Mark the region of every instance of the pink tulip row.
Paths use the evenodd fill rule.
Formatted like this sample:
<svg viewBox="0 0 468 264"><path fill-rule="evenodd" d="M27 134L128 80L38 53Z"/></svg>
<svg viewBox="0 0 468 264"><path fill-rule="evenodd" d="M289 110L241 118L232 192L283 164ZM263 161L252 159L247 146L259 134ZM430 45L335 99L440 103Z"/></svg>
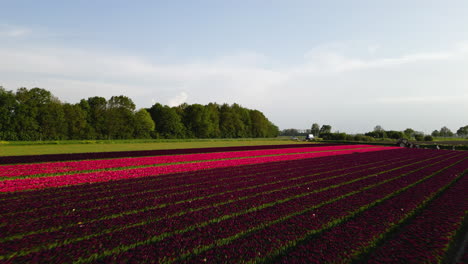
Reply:
<svg viewBox="0 0 468 264"><path fill-rule="evenodd" d="M368 263L395 263L400 262L404 259L411 260L406 263L442 263L448 247L454 236L461 227L468 210L468 199L467 195L468 185L468 175L466 175L457 182L431 204L420 214L406 226L395 234L373 253L369 258ZM468 169L468 159L464 166Z"/></svg>
<svg viewBox="0 0 468 264"><path fill-rule="evenodd" d="M223 159L227 159L248 157L272 155L281 155L293 153L315 152L339 150L349 149L374 148L377 146L365 145L341 145L335 146L299 148L273 149L229 152L209 153L160 156L112 159L96 160L71 161L63 162L54 162L34 164L0 165L0 177L13 177L34 175L41 174L51 174L77 171L96 170L142 166L149 166L159 164L176 163L197 161Z"/></svg>
<svg viewBox="0 0 468 264"><path fill-rule="evenodd" d="M358 153L387 150L396 149L392 147L373 147L371 148L357 149L307 153L284 155L239 159L201 162L178 164L163 166L138 168L121 171L103 171L88 173L83 173L68 175L52 176L36 178L14 179L12 180L0 181L0 192L10 192L26 190L47 188L87 183L91 183L115 180L153 176L165 174L201 170L236 166L262 163L311 158ZM213 158L217 156L213 154Z"/></svg>
<svg viewBox="0 0 468 264"><path fill-rule="evenodd" d="M316 182L324 177L330 177L334 174L322 175L315 177L305 178L256 187L223 194L205 199L187 201L186 197L172 197L168 200L155 200L154 205L172 201L172 205L164 208L156 208L105 220L95 221L86 221L86 216L79 211L68 216L75 223L71 226L58 230L61 224L66 223L64 219L57 221L58 226L48 232L24 237L19 240L11 240L2 244L2 248L9 248L28 247L38 246L51 241L65 241L86 235L99 234L103 229L118 226L126 226L144 221L150 221L154 216L176 214L171 218L161 220L157 222L125 229L119 232L112 232L111 236L104 234L98 237L82 241L72 245L64 245L48 252L40 251L40 255L54 255L62 250L67 250L71 247L76 250L84 245L95 247L87 244L99 241L99 244L114 245L114 242L101 240L123 236L127 233L138 234L137 230L142 228L150 230L160 230L150 225L157 225L162 231L172 227L174 223L179 223L183 226L196 223L203 219L208 219L240 210L246 210L254 206L258 206L297 194L307 194L311 191L305 187L301 188L293 187L299 184L312 186L312 190L319 188L341 183L367 175L373 172L377 173L397 165L391 164L363 173L362 168L356 169L344 173L350 173L342 178L334 178L321 182ZM343 186L348 186L347 191L353 191L356 187L357 182ZM37 229L47 228L50 222L43 225L31 224ZM374 160L382 158L378 153L368 153L369 158L375 155ZM375 177L370 177L364 184L380 181ZM196 188L192 193L192 197L201 197ZM28 231L15 226L14 232ZM336 192L330 192L327 197L337 196ZM191 210L184 214L177 216L182 210ZM309 174L307 168L299 175ZM276 173L276 177L283 177L281 171ZM231 201L221 205L213 206L224 201ZM117 207L125 203L124 199L118 203ZM245 183L246 187L252 186L252 183ZM135 209L142 208L137 203ZM191 211L195 208L202 208L197 211ZM416 164L412 166L417 168L421 164ZM353 159L352 155L348 157L349 161ZM84 224L76 224L78 220ZM284 191L274 191L279 188ZM399 166L407 163L403 161ZM118 238L119 244L123 241ZM283 189L290 185L291 188ZM176 201L184 201L182 204ZM263 180L268 182L268 178Z"/></svg>

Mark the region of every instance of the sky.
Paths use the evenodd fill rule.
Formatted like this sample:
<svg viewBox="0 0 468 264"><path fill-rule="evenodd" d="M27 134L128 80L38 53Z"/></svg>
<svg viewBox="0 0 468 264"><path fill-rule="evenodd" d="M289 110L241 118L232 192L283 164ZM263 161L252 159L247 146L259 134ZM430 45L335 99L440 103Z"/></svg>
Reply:
<svg viewBox="0 0 468 264"><path fill-rule="evenodd" d="M402 130L409 128L428 133L445 125L455 132L459 127L468 125L468 12L468 1L462 0L395 0L391 1L355 0L300 1L250 0L177 0L163 1L137 0L133 1L103 0L50 1L0 0L0 86L13 91L20 87L47 89L64 102L76 103L81 99L96 96L109 97L123 94L131 98L139 108L149 108L156 102L173 106L183 103L237 103L247 108L260 110L281 129L291 128L306 129L314 123L331 125L333 131L360 133L372 130L377 124L388 130Z"/></svg>

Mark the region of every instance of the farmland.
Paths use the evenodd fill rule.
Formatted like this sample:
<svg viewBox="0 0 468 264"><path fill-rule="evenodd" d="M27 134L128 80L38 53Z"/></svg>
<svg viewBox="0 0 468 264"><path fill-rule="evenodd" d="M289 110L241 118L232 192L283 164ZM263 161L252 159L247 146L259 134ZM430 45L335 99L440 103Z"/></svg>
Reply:
<svg viewBox="0 0 468 264"><path fill-rule="evenodd" d="M369 145L295 144L279 145L76 154L66 154L20 157L1 157L0 164L0 262L11 263L244 263L444 263L466 258L462 241L468 225L468 152L443 150L413 149Z"/></svg>

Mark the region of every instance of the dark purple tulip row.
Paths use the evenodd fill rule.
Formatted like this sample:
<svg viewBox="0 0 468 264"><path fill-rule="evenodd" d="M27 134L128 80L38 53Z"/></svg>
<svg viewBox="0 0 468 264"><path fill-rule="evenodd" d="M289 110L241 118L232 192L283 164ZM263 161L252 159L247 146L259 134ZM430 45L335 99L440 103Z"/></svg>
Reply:
<svg viewBox="0 0 468 264"><path fill-rule="evenodd" d="M234 151L254 150L271 149L293 148L310 147L319 147L339 145L341 144L286 144L284 145L272 145L250 146L221 147L203 148L179 149L155 150L133 151L104 152L84 153L62 154L33 155L21 156L6 156L0 157L0 164L15 164L36 163L40 162L63 161L78 160L101 159L133 157L168 155L188 154L199 153L223 152Z"/></svg>
<svg viewBox="0 0 468 264"><path fill-rule="evenodd" d="M74 224L68 228L59 232L40 234L34 235L23 239L28 247L33 246L38 242L39 245L45 241L40 238L43 237L46 241L50 240L69 239L73 238L70 235L75 229L78 236L82 236L86 234L91 234L98 233L103 226L114 226L116 221L123 222L129 224L136 222L142 222L142 215L148 215L149 217L163 213L167 214L171 213L174 214L188 208L191 209L198 207L207 207L208 212L212 205L230 199L241 197L248 195L258 196L264 192L272 192L270 195L273 200L279 198L274 193L276 189L281 188L285 189L289 185L300 185L302 181L306 180L311 181L319 181L321 178L306 179L285 181L274 184L269 184L260 188L252 188L251 182L245 185L250 189L241 191L228 193L223 195L219 195L198 201L186 201L182 204L177 204L176 206L161 208L155 208L151 210L144 210L139 214L126 215L119 219L111 219L89 224L86 221L86 215L81 214L79 220L89 228L84 233L84 229ZM41 224L32 222L29 226L29 222L23 226L15 226L14 232L22 231L26 232L25 228L32 226L36 228L41 226L48 227L51 223L45 222ZM76 221L76 215L63 217L59 223L63 224L63 221ZM253 205L254 196L249 200L245 199L244 203L246 208ZM3 246L10 244L17 247L21 244L16 241L11 241L11 243L4 243ZM115 213L120 211L112 206L113 212L107 212L103 215ZM53 234L60 235L67 235L62 238L57 237L53 237ZM361 177L363 169L361 167L360 174L354 177ZM96 217L96 213L88 215L91 218ZM375 172L381 171L382 167L375 169ZM266 179L260 179L264 183L269 181ZM329 183L324 181L323 186L327 186ZM382 168L391 167L391 165L387 165ZM139 205L132 209L143 207ZM239 201L234 204L239 206ZM89 230L94 225L95 229ZM229 204L224 207L229 208ZM285 193L286 197L289 194ZM173 200L180 200L180 198Z"/></svg>
<svg viewBox="0 0 468 264"><path fill-rule="evenodd" d="M266 227L224 245L213 248L187 260L196 262L207 258L212 262L231 261L237 263L252 260L262 261L275 259L277 255L283 254L300 242L307 238L307 234L313 235L318 234L332 227L328 232L337 232L344 233L342 237L338 236L334 237L322 235L303 246L288 255L292 257L284 262L293 261L295 256L304 263L349 263L349 260L333 259L341 253L350 252L347 248L340 250L339 246L348 247L359 245L356 239L361 233L370 233L366 224L371 224L378 225L383 220L377 218L386 211L377 209L373 206L381 200L396 193L403 188L417 182L427 176L456 162L458 158L454 158L422 169L418 171L368 190L364 192L349 196L342 200L319 207ZM355 212L368 207L373 211L355 223L351 221L344 222L353 216ZM425 192L425 185L418 184L410 189L409 193L420 191ZM391 178L399 175L402 171L394 171L385 178ZM346 228L342 225L332 226L345 222ZM445 175L441 175L437 178L445 179ZM361 227L356 229L351 223ZM263 223L259 222L260 228Z"/></svg>
<svg viewBox="0 0 468 264"><path fill-rule="evenodd" d="M292 189L271 196L263 195L260 200L237 202L233 205L213 208L179 217L148 224L142 227L128 229L113 233L118 237L123 236L127 238L120 241L105 241L105 248L111 252L114 248L121 252L122 241L130 248L129 242L134 242L138 246L142 241L155 242L149 245L143 245L127 253L120 253L116 258L124 258L129 253L132 257L145 256L155 259L165 256L175 258L186 249L190 249L194 247L232 236L251 228L297 212L303 210L308 210L312 207L330 199L334 200L360 188L374 184L378 184L388 176L388 172L376 177L370 177L352 182L348 183L336 179L328 181L321 186L314 184L310 187ZM88 242L76 244L73 248L87 248L88 254L100 252L104 249L94 247L94 251L88 252L94 246ZM398 175L410 171L409 166L404 169L394 170ZM412 165L412 170L418 170L423 164ZM325 188L324 190L315 192L316 188ZM425 166L430 166L431 162L427 162ZM142 235L135 235L145 231ZM68 250L68 248L61 248L61 250ZM373 173L369 171L366 176ZM77 255L87 254L83 252ZM129 233L134 235L130 238ZM332 188L329 186L338 186Z"/></svg>
<svg viewBox="0 0 468 264"><path fill-rule="evenodd" d="M461 162L437 174L429 179L402 193L384 201L381 203L363 212L350 220L327 231L317 236L310 238L303 244L295 248L292 252L288 252L281 262L286 263L298 263L304 261L311 263L347 263L360 260L361 255L367 252L378 245L378 242L384 239L388 233L395 229L417 210L425 205L447 186L450 186L460 175L460 171L466 168L467 164ZM405 253L402 257L406 260L405 263L411 260L412 256ZM419 245L412 245L420 248L418 249L426 248L425 251L429 250L424 243ZM431 234L434 230L426 229L423 234L427 235ZM398 245L403 251L408 250L402 245ZM437 263L433 259L427 263ZM430 170L425 173L431 173Z"/></svg>
<svg viewBox="0 0 468 264"><path fill-rule="evenodd" d="M468 208L468 175L464 175L463 177L426 208L403 228L395 234L374 252L369 258L368 263L387 263L391 262L395 263L404 261L407 263L430 263L443 262L447 250L454 236L462 226L464 220L467 216ZM465 168L468 168L468 159L465 162Z"/></svg>
<svg viewBox="0 0 468 264"><path fill-rule="evenodd" d="M30 247L34 240L42 243L46 243L50 241L55 241L63 239L70 239L76 234L75 236L81 237L85 234L99 234L99 231L106 227L111 228L116 226L127 225L138 220L141 222L142 219L150 219L162 214L176 213L188 208L195 208L193 204L185 203L185 208L182 204L168 208L149 211L108 220L109 221L101 221L88 224L79 224L61 231L59 232L55 232L56 238L53 232L34 235L23 239L25 245ZM231 198L228 196L226 197L218 198L203 204L203 203L198 206L208 205L208 207L202 211L191 214L188 214L182 218L188 220L196 220L195 214L201 217L212 212L212 208L210 206L213 202L222 201ZM233 205L236 207L250 208L257 202L263 203L266 196L265 194L260 201L258 198L249 199L241 202L237 202ZM16 252L21 243L18 244L18 241L13 241L16 243L8 243L8 246L4 243L3 247L10 249L14 247ZM275 202L278 198L277 194L272 193L270 200ZM230 204L224 206L224 210L231 210L233 206ZM293 190L293 193L298 191L302 192L307 191L305 188ZM166 222L165 226L173 222L173 219L164 221L162 222ZM286 197L290 196L290 192L284 192L282 196ZM262 189L253 189L248 192L260 192ZM239 192L236 196L240 197L245 194ZM88 240L83 243L88 243L95 240ZM329 185L332 183L327 182L323 186ZM119 233L125 233L129 230L124 230ZM197 197L196 189L193 196ZM112 244L109 242L103 243L107 245ZM109 237L107 233L103 239ZM148 225L144 225L144 229L148 227ZM142 228L142 226L139 226L135 229ZM339 180L334 180L339 183ZM78 220L76 221L83 222Z"/></svg>

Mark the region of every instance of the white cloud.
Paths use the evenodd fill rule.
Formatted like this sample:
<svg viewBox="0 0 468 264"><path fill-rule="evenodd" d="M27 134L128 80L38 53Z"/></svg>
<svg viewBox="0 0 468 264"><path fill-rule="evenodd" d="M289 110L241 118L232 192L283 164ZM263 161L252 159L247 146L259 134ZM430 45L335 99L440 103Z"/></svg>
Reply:
<svg viewBox="0 0 468 264"><path fill-rule="evenodd" d="M345 55L357 53L348 52L344 45L335 44L331 46L317 48L307 53L302 63L284 68L272 67L271 59L261 54L246 52L211 60L201 60L177 64L161 64L139 56L118 55L107 52L55 47L24 47L7 48L0 45L0 73L2 79L0 84L12 90L21 86L32 87L39 86L50 90L58 97L70 102L96 95L108 98L113 95L126 95L135 100L138 107L149 107L156 102L166 102L172 106L187 102L189 94L191 103L225 102L230 103L236 102L250 108L260 109L280 127L309 127L312 122L331 123L337 130L352 131L356 126L372 128L377 121L386 128L385 122L374 116L376 107L385 106L386 111L396 115L408 115L406 106L416 104L422 109L412 109L411 115L415 119L420 115L431 114L433 104L447 105L447 109L458 109L447 119L454 124L466 122L461 113L468 112L467 106L461 101L468 97L468 77L465 70L468 66L468 45L461 44L452 49L434 52L422 52L392 57ZM361 122L352 121L358 118Z"/></svg>
<svg viewBox="0 0 468 264"><path fill-rule="evenodd" d="M31 30L27 28L23 27L14 26L2 24L0 24L0 37L14 37L12 38L22 37L30 34L31 32Z"/></svg>
<svg viewBox="0 0 468 264"><path fill-rule="evenodd" d="M167 105L172 106L170 107L178 106L186 102L187 102L188 97L187 93L183 92L181 92L174 97L169 100Z"/></svg>

